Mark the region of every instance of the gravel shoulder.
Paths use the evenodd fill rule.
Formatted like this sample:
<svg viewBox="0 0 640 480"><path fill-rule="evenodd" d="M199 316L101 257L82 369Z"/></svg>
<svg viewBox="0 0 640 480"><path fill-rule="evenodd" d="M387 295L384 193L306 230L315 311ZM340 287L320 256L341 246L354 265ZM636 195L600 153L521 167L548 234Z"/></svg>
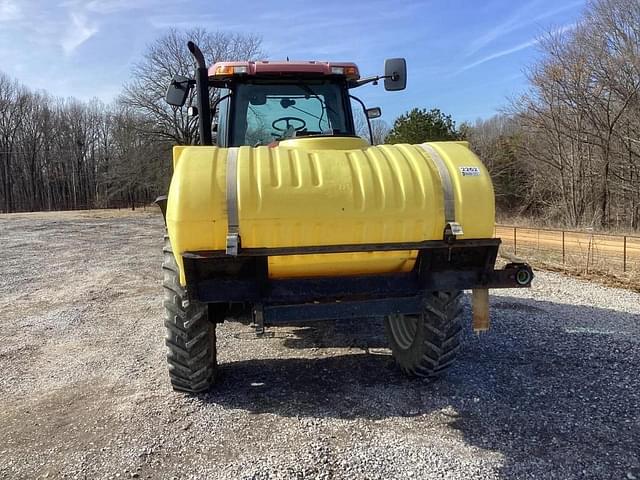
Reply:
<svg viewBox="0 0 640 480"><path fill-rule="evenodd" d="M162 323L161 254L163 226L159 213L107 211L1 215L0 312L0 478L173 478L249 479L532 478L603 478L640 479L640 294L547 272L537 272L534 289L493 291L491 331L479 337L468 331L458 363L444 378L432 384L407 380L394 366L386 347L381 320L364 320L270 329L267 336L257 339L247 325L225 322L217 331L221 381L208 395L190 396L172 392L167 377ZM470 307L465 299L465 316L470 319Z"/></svg>

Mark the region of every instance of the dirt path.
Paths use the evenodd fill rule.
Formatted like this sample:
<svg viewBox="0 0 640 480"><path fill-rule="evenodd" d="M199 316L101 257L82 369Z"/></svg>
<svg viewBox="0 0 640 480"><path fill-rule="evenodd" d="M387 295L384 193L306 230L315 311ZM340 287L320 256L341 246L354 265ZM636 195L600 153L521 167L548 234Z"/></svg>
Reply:
<svg viewBox="0 0 640 480"><path fill-rule="evenodd" d="M169 389L164 358L160 276L162 221L154 212L74 212L0 216L1 259L0 270L0 478L217 478L221 479L314 478L640 478L640 348L640 295L541 272L532 291L502 291L492 298L494 328L480 339L468 333L459 362L445 378L433 384L406 380L395 368L386 350L379 319L274 329L267 338L256 339L247 326L226 322L219 330L222 381L211 393L190 398Z"/></svg>
<svg viewBox="0 0 640 480"><path fill-rule="evenodd" d="M564 247L567 255L585 255L588 250L594 255L611 258L622 261L625 245L623 236L619 235L592 234L567 231L564 236ZM519 248L530 249L538 249L562 252L563 241L562 230L543 230L532 228L516 227L516 243ZM631 263L640 261L640 237L628 236L626 243L627 261ZM513 227L496 226L495 236L502 238L504 243L511 248L513 247L514 233Z"/></svg>

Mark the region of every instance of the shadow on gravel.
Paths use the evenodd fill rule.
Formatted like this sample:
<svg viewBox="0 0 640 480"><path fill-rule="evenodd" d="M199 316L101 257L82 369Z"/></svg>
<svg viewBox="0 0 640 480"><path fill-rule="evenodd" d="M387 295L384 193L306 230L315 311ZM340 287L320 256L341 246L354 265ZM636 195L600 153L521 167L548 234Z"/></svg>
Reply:
<svg viewBox="0 0 640 480"><path fill-rule="evenodd" d="M382 318L375 319L352 319L333 322L316 322L297 328L292 333L296 336L284 339L283 346L294 349L327 348L358 348L363 349L386 348L387 344Z"/></svg>
<svg viewBox="0 0 640 480"><path fill-rule="evenodd" d="M323 346L381 345L381 327L373 330L367 322L351 322L345 331L331 325L315 324L313 330L301 329L298 339L284 341L287 346L297 348L319 347L314 358L286 358L241 361L221 365L222 379L214 391L200 398L204 401L257 413L270 413L289 417L382 419L390 417L416 417L415 429L421 429L421 422L441 423L459 431L469 445L501 453L504 458L502 477L510 478L640 478L640 391L638 338L640 323L638 316L610 310L505 297L492 297L493 329L480 338L468 332L457 363L444 378L432 383L404 378L387 355L357 354L320 357Z"/></svg>

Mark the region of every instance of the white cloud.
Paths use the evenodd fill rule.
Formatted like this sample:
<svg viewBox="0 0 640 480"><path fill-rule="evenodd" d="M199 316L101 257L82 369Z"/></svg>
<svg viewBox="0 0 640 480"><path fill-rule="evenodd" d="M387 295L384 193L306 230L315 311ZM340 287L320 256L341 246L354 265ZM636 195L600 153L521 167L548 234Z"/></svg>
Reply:
<svg viewBox="0 0 640 480"><path fill-rule="evenodd" d="M510 33L550 17L552 17L566 11L584 4L584 0L577 0L572 2L564 4L557 8L545 11L539 15L533 16L531 11L532 7L536 6L536 2L527 4L518 10L507 20L481 35L471 42L467 51L467 56L470 56L496 40Z"/></svg>
<svg viewBox="0 0 640 480"><path fill-rule="evenodd" d="M497 25L476 38L470 43L467 53L468 56L473 54L502 36L514 31L523 26L527 22L522 22L521 18L528 12L535 3L528 3L523 5L517 10L505 21Z"/></svg>
<svg viewBox="0 0 640 480"><path fill-rule="evenodd" d="M102 1L94 0L89 2L86 6L86 10L94 12L101 14L105 14L116 13L124 10L128 10L135 7L140 2L128 0L106 0Z"/></svg>
<svg viewBox="0 0 640 480"><path fill-rule="evenodd" d="M72 25L67 28L67 32L61 41L61 45L66 55L70 55L76 49L99 31L98 27L90 22L86 15L78 12L71 12L70 17Z"/></svg>
<svg viewBox="0 0 640 480"><path fill-rule="evenodd" d="M88 12L95 13L101 15L107 15L127 11L144 9L149 10L166 10L166 1L162 0L91 0L87 2L86 0L69 0L67 5L72 5L79 6L84 5L84 9ZM172 5L178 5L183 3L187 0L172 0Z"/></svg>
<svg viewBox="0 0 640 480"><path fill-rule="evenodd" d="M17 3L13 0L0 0L0 22L6 22L13 21L19 19L22 15L21 9Z"/></svg>
<svg viewBox="0 0 640 480"><path fill-rule="evenodd" d="M246 28L246 24L240 23L233 23L225 20L223 17L210 14L185 13L185 14L157 14L146 17L151 26L157 29L177 28L178 29L187 29L203 27L210 27L214 30L223 26L226 31L231 31L236 30L241 31Z"/></svg>
<svg viewBox="0 0 640 480"><path fill-rule="evenodd" d="M515 46L514 47L496 52L464 66L458 71L458 73L475 67L495 59L500 58L525 49L530 47L538 43L540 41L538 39L534 39L522 43Z"/></svg>
<svg viewBox="0 0 640 480"><path fill-rule="evenodd" d="M457 71L456 74L478 66L485 63L531 47L539 43L541 39L539 37L525 42L521 43L510 48L495 52L480 59L464 66ZM554 30L554 33L562 34L575 28L575 23L572 23Z"/></svg>

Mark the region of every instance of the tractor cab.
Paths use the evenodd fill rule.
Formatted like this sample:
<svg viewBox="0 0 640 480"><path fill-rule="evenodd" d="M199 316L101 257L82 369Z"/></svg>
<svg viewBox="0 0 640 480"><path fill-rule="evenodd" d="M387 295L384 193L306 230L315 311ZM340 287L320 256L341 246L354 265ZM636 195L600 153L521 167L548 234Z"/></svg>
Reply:
<svg viewBox="0 0 640 480"><path fill-rule="evenodd" d="M367 109L361 100L349 93L351 89L383 79L387 90L403 90L406 85L406 61L400 58L387 60L385 64L385 75L361 79L358 68L354 63L311 61L248 61L218 62L206 69L202 55L197 46L193 45L192 52L198 63L195 81L180 76L173 79L167 92L167 103L181 107L186 101L190 90L194 85L198 90L197 107L190 107L190 114L199 116L202 144L214 144L225 147L274 145L279 142L302 137L357 137L356 127L352 110L352 99L362 107L371 136L370 120L381 115L380 108ZM209 88L218 88L212 105L205 100L211 98Z"/></svg>
<svg viewBox="0 0 640 480"><path fill-rule="evenodd" d="M268 145L272 142L305 136L354 136L355 132L344 75L314 75L307 78L293 75L283 77L279 75L275 78L264 75L243 75L231 79L229 90L225 88L222 92L234 92L218 104L217 123L214 118L214 125L217 130L218 145L239 146L246 145L253 146ZM286 72L291 66L282 63L281 71Z"/></svg>

